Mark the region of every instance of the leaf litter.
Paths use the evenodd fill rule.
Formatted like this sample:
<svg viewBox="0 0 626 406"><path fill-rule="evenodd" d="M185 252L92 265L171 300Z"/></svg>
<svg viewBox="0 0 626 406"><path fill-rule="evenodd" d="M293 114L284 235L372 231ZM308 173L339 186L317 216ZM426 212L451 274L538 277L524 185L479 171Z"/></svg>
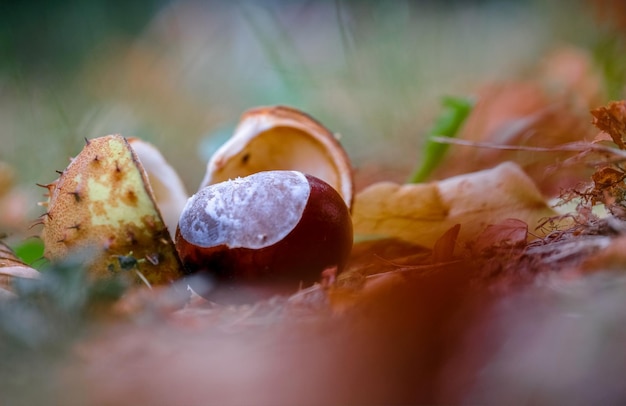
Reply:
<svg viewBox="0 0 626 406"><path fill-rule="evenodd" d="M591 167L591 181L562 192L561 203L573 201L578 205L573 213L557 214L519 166L510 162L487 170L417 185L375 184L357 194L354 209L355 230L367 238L355 245L348 267L332 286L314 285L287 297L278 297L246 306L222 306L194 296L189 301L173 294L170 288L117 287L107 296L114 304L86 314L81 310L104 290L97 288L60 300L57 276L70 275L62 265L45 270L41 288L17 288L9 306L18 306L36 294L44 311L30 310L30 315L46 315L38 321L40 336L16 338L37 347L42 343L60 343L70 358L57 359L58 385L68 396L47 388L65 402L107 404L131 399L135 402L240 403L282 404L455 402L460 400L513 399L503 390L494 390L494 383L510 372L517 352L526 350L551 359L548 350L558 344L541 332L536 340L503 352L488 353L489 345L503 345L515 330L518 337L533 331L533 321L561 325L565 316L551 302L566 301L562 308L575 314L596 314L594 299L611 298L617 302L623 289L624 240L622 147L624 120L622 101L594 111L597 126L608 135L591 142L541 148L542 153L574 151L574 163ZM581 383L573 377L568 381L556 379L554 385L532 381L540 399L571 399L569 389ZM584 319L584 329L611 328L623 313ZM27 266L5 249L1 271L13 278L24 276L14 269ZM457 141L467 147L498 148L498 143ZM96 287L80 279L61 279L60 285ZM511 383L514 376L503 385L513 393L532 383ZM591 209L600 203L608 208L608 215L599 218ZM625 394L616 387L607 384L613 400ZM501 329L502 314L511 316L509 329ZM526 367L526 378L543 363L539 361ZM486 377L476 377L475 369L488 366ZM150 382L139 390L133 382ZM597 360L581 366L600 367ZM61 320L65 330L51 327ZM615 349L617 340L605 341ZM532 146L519 146L519 150L532 150ZM538 310L540 319L529 316ZM572 354L573 362L584 362ZM610 138L617 148L606 144Z"/></svg>

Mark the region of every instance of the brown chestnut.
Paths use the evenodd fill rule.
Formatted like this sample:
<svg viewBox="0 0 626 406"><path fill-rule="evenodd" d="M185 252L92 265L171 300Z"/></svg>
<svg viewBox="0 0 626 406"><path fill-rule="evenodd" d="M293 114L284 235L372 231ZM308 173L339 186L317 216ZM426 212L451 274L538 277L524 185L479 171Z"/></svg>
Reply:
<svg viewBox="0 0 626 406"><path fill-rule="evenodd" d="M339 273L346 264L352 246L353 236L350 212L344 200L334 188L318 178L295 171L266 171L204 187L189 199L180 217L175 240L179 255L188 274L191 287L200 295L217 302L248 302L265 298L273 294L290 293L320 280L322 271L334 267Z"/></svg>

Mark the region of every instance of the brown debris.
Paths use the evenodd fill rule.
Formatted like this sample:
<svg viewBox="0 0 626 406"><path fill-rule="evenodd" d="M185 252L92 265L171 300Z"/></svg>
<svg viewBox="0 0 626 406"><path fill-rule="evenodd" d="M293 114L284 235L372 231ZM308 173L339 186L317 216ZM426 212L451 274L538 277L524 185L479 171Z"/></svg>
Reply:
<svg viewBox="0 0 626 406"><path fill-rule="evenodd" d="M17 257L10 247L5 244L4 242L0 241L0 289L8 291L12 291L12 285L15 278L24 278L31 279L39 277L39 272L32 268Z"/></svg>
<svg viewBox="0 0 626 406"><path fill-rule="evenodd" d="M626 136L626 101L614 101L605 106L590 110L594 118L592 122L594 125L602 131L608 134L616 145L621 149L626 149L626 145L624 139Z"/></svg>

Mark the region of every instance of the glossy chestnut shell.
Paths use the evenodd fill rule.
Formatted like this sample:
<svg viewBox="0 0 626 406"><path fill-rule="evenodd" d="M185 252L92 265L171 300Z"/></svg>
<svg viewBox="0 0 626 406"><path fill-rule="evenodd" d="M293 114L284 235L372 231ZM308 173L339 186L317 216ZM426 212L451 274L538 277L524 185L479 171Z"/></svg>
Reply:
<svg viewBox="0 0 626 406"><path fill-rule="evenodd" d="M175 240L179 255L189 276L190 285L198 294L217 302L248 302L283 293L294 293L300 287L306 287L320 280L322 271L333 267L339 273L346 264L352 245L353 235L350 213L343 198L327 183L315 177L294 171L267 171L205 187L190 198L180 217Z"/></svg>

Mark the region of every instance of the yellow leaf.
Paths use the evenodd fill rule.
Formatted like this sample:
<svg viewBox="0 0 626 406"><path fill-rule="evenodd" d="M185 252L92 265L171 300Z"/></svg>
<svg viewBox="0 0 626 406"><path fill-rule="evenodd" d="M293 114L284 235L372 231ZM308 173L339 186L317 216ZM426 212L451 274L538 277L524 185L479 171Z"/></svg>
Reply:
<svg viewBox="0 0 626 406"><path fill-rule="evenodd" d="M556 214L546 203L536 186L517 164L506 162L492 169L452 177L438 182L423 184L407 184L403 185L387 182L377 183L365 189L356 196L353 211L353 219L355 234L362 237L395 237L431 248L441 235L456 224L461 225L458 243L462 244L474 238L489 225L499 223L511 217L526 222L533 230L540 220Z"/></svg>

